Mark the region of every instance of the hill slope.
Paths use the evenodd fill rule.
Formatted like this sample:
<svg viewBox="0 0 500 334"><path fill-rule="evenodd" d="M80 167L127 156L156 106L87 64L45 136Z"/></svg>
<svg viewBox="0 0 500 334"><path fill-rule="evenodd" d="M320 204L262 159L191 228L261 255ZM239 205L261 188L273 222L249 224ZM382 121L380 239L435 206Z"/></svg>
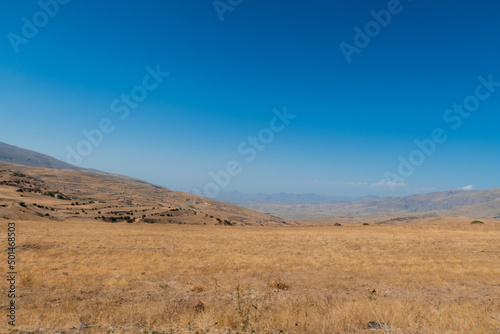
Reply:
<svg viewBox="0 0 500 334"><path fill-rule="evenodd" d="M236 205L224 203L185 193L177 192L143 181L119 175L106 174L101 172L81 171L32 167L0 162L0 218L17 219L56 220L95 219L106 222L134 222L174 224L217 225L284 225L288 224L280 218L250 210Z"/></svg>
<svg viewBox="0 0 500 334"><path fill-rule="evenodd" d="M23 149L15 146L0 142L0 161L12 163L21 165L46 168L59 169L84 170L84 169L61 161L47 155L42 154L34 151Z"/></svg>

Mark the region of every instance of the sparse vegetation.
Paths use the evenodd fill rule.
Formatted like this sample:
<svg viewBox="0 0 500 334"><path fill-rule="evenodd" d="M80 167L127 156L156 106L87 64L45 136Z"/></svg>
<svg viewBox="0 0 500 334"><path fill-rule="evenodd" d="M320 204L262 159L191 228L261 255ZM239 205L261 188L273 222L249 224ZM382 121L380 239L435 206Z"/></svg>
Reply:
<svg viewBox="0 0 500 334"><path fill-rule="evenodd" d="M57 198L63 200L70 200L72 199L68 196L61 194L57 194Z"/></svg>
<svg viewBox="0 0 500 334"><path fill-rule="evenodd" d="M470 223L471 224L484 224L484 222L477 220L475 220Z"/></svg>

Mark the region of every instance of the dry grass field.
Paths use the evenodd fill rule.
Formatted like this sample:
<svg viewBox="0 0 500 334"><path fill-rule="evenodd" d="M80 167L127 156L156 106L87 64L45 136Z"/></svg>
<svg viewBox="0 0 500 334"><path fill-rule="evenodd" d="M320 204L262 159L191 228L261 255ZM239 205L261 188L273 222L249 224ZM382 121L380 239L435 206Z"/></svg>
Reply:
<svg viewBox="0 0 500 334"><path fill-rule="evenodd" d="M470 220L453 219L438 220L434 224L317 226L289 227L237 227L110 223L91 221L17 221L19 289L17 322L22 333L218 333L353 333L378 332L369 328L369 321L386 323L379 332L404 333L500 333L500 224L492 220L483 225L469 225ZM6 245L7 220L1 219L1 244ZM2 306L0 330L7 333L5 302ZM7 293L5 282L1 284L2 302ZM0 271L6 272L4 254Z"/></svg>

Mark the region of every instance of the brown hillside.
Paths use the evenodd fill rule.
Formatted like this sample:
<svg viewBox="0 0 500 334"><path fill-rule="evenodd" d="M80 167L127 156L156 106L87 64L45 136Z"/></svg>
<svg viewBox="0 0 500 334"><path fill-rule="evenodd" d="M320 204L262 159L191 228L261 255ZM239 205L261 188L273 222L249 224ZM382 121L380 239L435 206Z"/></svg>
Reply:
<svg viewBox="0 0 500 334"><path fill-rule="evenodd" d="M277 217L252 211L235 205L219 202L194 195L174 191L139 180L123 176L96 172L64 170L30 167L0 162L0 216L12 219L40 219L61 221L79 219L94 219L99 221L114 222L126 221L140 223L212 225L284 225L288 223Z"/></svg>

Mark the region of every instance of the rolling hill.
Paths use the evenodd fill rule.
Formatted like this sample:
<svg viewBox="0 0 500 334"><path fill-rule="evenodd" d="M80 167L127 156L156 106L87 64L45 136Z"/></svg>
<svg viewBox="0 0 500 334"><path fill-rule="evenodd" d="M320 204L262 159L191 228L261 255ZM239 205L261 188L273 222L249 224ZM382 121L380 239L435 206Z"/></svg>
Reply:
<svg viewBox="0 0 500 334"><path fill-rule="evenodd" d="M85 220L92 219L108 222L123 222L173 224L218 225L238 226L253 225L287 225L288 223L277 217L253 211L236 205L224 203L185 193L175 191L143 181L124 176L88 171L63 170L33 167L0 162L0 218L32 220Z"/></svg>
<svg viewBox="0 0 500 334"><path fill-rule="evenodd" d="M208 199L187 193L172 191L164 187L126 176L106 173L91 169L85 169L65 163L49 156L3 143L0 143L0 218L36 220L54 220L58 221L94 219L106 222L135 222L169 224L224 225L232 226L239 225L288 225L281 218L257 212L235 205Z"/></svg>

